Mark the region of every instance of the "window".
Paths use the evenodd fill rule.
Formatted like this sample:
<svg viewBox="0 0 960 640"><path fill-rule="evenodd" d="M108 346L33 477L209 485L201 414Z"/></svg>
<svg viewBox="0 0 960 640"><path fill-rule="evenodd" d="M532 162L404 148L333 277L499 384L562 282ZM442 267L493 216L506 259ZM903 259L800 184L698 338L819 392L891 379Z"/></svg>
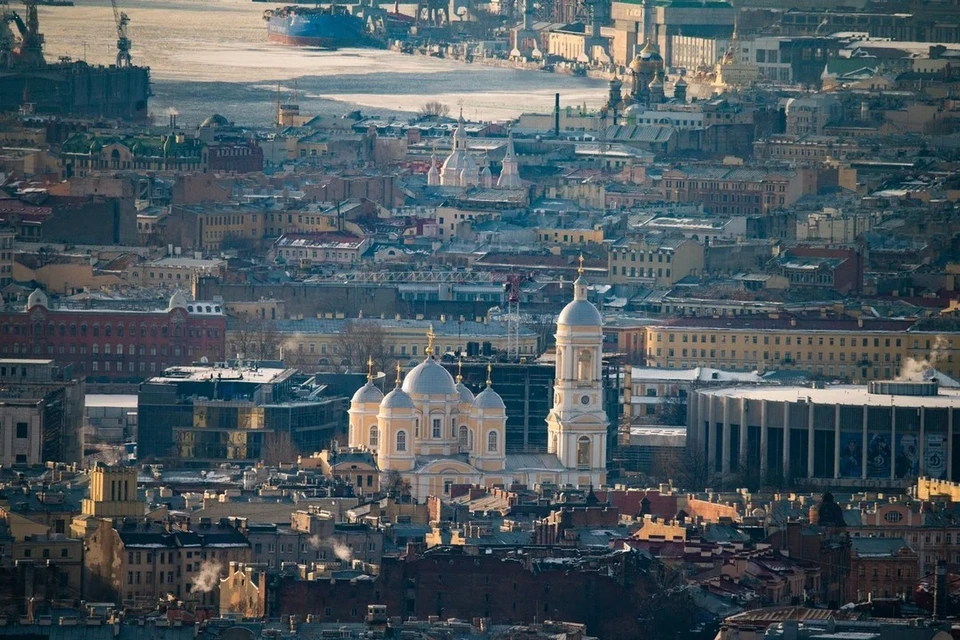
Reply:
<svg viewBox="0 0 960 640"><path fill-rule="evenodd" d="M578 441L577 446L577 464L578 468L591 468L591 442L588 436L581 436Z"/></svg>
<svg viewBox="0 0 960 640"><path fill-rule="evenodd" d="M28 423L24 422L18 422L16 425L16 437L19 439L24 439L28 438Z"/></svg>
<svg viewBox="0 0 960 640"><path fill-rule="evenodd" d="M498 452L498 433L495 431L490 431L488 434L487 448L488 452Z"/></svg>
<svg viewBox="0 0 960 640"><path fill-rule="evenodd" d="M442 420L439 418L434 418L432 421L432 436L435 440L441 438L442 424Z"/></svg>
<svg viewBox="0 0 960 640"><path fill-rule="evenodd" d="M379 434L379 429L375 426L371 426L369 434L369 441L371 449L378 446Z"/></svg>
<svg viewBox="0 0 960 640"><path fill-rule="evenodd" d="M468 428L464 425L459 426L458 442L459 440L459 448L462 450L467 450L468 444Z"/></svg>
<svg viewBox="0 0 960 640"><path fill-rule="evenodd" d="M397 433L396 438L396 450L399 452L405 452L407 445L407 435L405 431L402 430Z"/></svg>

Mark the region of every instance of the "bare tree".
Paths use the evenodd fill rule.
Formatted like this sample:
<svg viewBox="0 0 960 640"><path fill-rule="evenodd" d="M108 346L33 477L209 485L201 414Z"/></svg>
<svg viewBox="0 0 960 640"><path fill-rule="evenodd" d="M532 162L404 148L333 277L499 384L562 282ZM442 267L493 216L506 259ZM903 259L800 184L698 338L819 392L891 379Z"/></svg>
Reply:
<svg viewBox="0 0 960 640"><path fill-rule="evenodd" d="M239 318L235 328L232 332L232 346L236 346L236 356L241 359L255 360L260 361L276 359L279 357L279 349L281 342L281 337L274 322L264 318L245 316Z"/></svg>
<svg viewBox="0 0 960 640"><path fill-rule="evenodd" d="M661 482L671 478L675 485L683 489L692 490L700 490L707 486L709 479L709 467L707 457L700 446L689 444L686 448L677 453L660 452L654 456L652 471Z"/></svg>
<svg viewBox="0 0 960 640"><path fill-rule="evenodd" d="M419 107L418 114L422 117L445 117L449 114L450 110L449 106L438 101L428 101Z"/></svg>
<svg viewBox="0 0 960 640"><path fill-rule="evenodd" d="M408 501L412 492L412 487L410 483L398 470L394 469L386 473L381 484L381 492L387 496L392 497L398 501Z"/></svg>
<svg viewBox="0 0 960 640"><path fill-rule="evenodd" d="M271 466L278 466L284 463L291 463L296 461L299 455L299 452L291 437L290 433L286 432L275 432L266 434L261 453L261 458L266 465Z"/></svg>
<svg viewBox="0 0 960 640"><path fill-rule="evenodd" d="M388 351L386 334L379 321L359 319L348 321L336 338L336 345L342 362L348 363L342 369L352 368L355 372L367 368L367 362L372 359L375 371L388 371L395 361Z"/></svg>
<svg viewBox="0 0 960 640"><path fill-rule="evenodd" d="M687 407L686 398L678 396L666 396L660 404L659 424L666 426L685 426L687 422Z"/></svg>

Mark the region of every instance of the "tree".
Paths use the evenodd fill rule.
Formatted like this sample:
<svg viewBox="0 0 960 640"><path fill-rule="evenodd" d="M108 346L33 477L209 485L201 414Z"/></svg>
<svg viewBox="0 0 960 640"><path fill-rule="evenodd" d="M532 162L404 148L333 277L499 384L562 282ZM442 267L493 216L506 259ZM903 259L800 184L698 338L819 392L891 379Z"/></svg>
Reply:
<svg viewBox="0 0 960 640"><path fill-rule="evenodd" d="M674 484L682 489L691 490L700 490L707 486L710 479L709 468L707 458L701 447L689 445L678 453L662 450L654 455L651 472L660 481L673 480Z"/></svg>
<svg viewBox="0 0 960 640"><path fill-rule="evenodd" d="M419 107L418 114L422 117L432 118L445 117L450 113L449 106L438 101L428 101Z"/></svg>
<svg viewBox="0 0 960 640"><path fill-rule="evenodd" d="M661 411L659 417L660 424L666 426L686 426L687 422L687 403L685 397L675 396L666 396L661 403Z"/></svg>
<svg viewBox="0 0 960 640"><path fill-rule="evenodd" d="M386 496L391 497L398 501L409 501L412 491L412 487L410 483L399 471L394 469L386 473L381 484L381 490Z"/></svg>
<svg viewBox="0 0 960 640"><path fill-rule="evenodd" d="M274 432L266 435L261 452L261 458L266 465L271 466L278 466L285 463L291 463L296 462L299 452L291 437L290 433L286 432Z"/></svg>
<svg viewBox="0 0 960 640"><path fill-rule="evenodd" d="M555 343L554 334L556 330L556 316L552 314L534 314L524 325L535 333L537 337L537 348L539 353L543 353Z"/></svg>
<svg viewBox="0 0 960 640"><path fill-rule="evenodd" d="M358 319L347 322L337 337L335 343L341 362L347 363L341 368L345 369L361 370L366 368L368 360L372 359L374 371L388 371L395 361L388 352L386 335L382 326L379 321Z"/></svg>
<svg viewBox="0 0 960 640"><path fill-rule="evenodd" d="M279 349L281 342L281 337L273 320L245 315L240 317L232 334L231 346L236 348L236 355L239 359L260 361L276 359L280 356Z"/></svg>

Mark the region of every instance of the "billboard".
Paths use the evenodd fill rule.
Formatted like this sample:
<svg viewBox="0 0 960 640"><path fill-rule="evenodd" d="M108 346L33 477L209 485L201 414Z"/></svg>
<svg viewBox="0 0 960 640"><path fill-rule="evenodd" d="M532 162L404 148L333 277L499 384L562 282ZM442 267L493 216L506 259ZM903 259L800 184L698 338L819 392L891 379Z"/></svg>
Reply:
<svg viewBox="0 0 960 640"><path fill-rule="evenodd" d="M862 433L858 432L840 432L840 453L839 476L845 478L862 478L863 462Z"/></svg>
<svg viewBox="0 0 960 640"><path fill-rule="evenodd" d="M924 443L923 462L924 474L928 477L935 479L945 479L947 467L947 450L946 439L943 434L926 434Z"/></svg>
<svg viewBox="0 0 960 640"><path fill-rule="evenodd" d="M897 434L896 439L895 477L899 479L902 478L917 477L919 474L919 442L918 437L914 434L906 433L904 434Z"/></svg>
<svg viewBox="0 0 960 640"><path fill-rule="evenodd" d="M867 474L868 478L889 478L891 465L891 454L889 434L885 433L873 433L869 435L867 450Z"/></svg>

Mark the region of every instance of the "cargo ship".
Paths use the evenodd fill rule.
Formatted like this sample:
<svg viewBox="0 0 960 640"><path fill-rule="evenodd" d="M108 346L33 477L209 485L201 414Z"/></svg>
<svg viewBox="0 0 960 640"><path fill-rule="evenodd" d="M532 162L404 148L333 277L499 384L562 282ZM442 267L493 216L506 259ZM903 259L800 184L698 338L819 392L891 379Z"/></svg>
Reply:
<svg viewBox="0 0 960 640"><path fill-rule="evenodd" d="M333 49L343 47L376 46L376 39L367 32L364 19L350 13L346 7L338 5L319 7L287 6L264 12L264 19L267 23L268 39L283 44Z"/></svg>

